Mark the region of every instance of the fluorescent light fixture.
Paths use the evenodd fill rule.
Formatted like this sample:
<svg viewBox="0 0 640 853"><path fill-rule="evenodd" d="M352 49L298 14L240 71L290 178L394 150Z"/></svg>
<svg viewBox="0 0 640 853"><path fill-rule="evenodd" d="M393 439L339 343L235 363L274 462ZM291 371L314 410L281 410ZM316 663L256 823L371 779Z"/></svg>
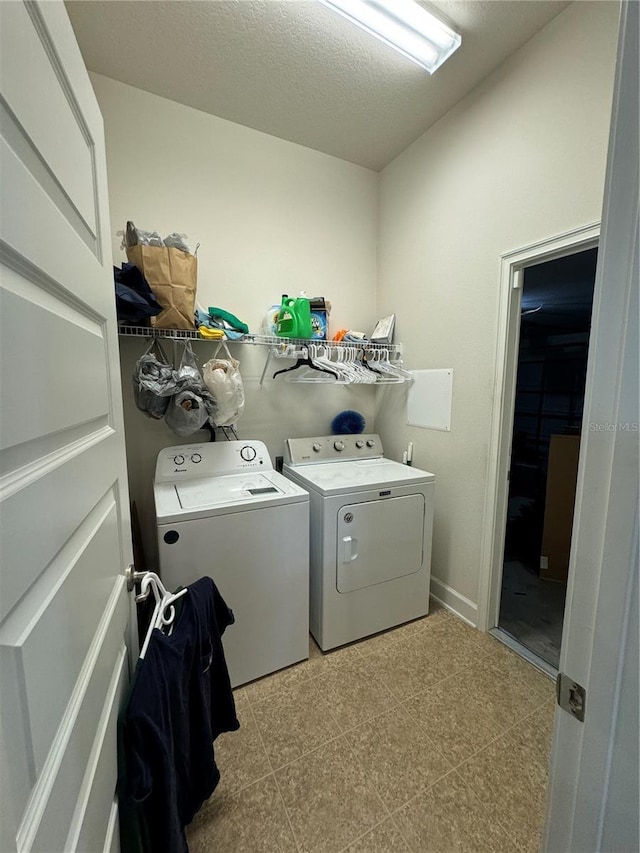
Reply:
<svg viewBox="0 0 640 853"><path fill-rule="evenodd" d="M461 36L413 0L320 0L323 4L332 9L388 45L432 74L461 45Z"/></svg>

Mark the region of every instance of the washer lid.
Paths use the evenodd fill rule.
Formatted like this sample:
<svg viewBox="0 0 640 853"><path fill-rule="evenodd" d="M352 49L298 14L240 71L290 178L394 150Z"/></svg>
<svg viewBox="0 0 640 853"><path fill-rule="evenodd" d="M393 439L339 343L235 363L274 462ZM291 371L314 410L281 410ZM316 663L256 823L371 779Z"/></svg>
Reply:
<svg viewBox="0 0 640 853"><path fill-rule="evenodd" d="M235 475L221 476L176 484L175 488L181 509L195 509L231 503L238 501L247 502L267 497L273 497L284 494L283 490L261 474L249 474L245 475Z"/></svg>
<svg viewBox="0 0 640 853"><path fill-rule="evenodd" d="M287 506L296 503L309 501L309 495L307 491L278 472L268 471L263 474L251 472L242 474L203 478L181 483L154 483L154 500L158 524L174 523L245 511Z"/></svg>
<svg viewBox="0 0 640 853"><path fill-rule="evenodd" d="M285 466L288 475L304 486L308 486L323 494L336 494L362 491L382 486L403 486L403 485L434 482L436 477L431 473L384 458L378 459L311 464L307 465Z"/></svg>

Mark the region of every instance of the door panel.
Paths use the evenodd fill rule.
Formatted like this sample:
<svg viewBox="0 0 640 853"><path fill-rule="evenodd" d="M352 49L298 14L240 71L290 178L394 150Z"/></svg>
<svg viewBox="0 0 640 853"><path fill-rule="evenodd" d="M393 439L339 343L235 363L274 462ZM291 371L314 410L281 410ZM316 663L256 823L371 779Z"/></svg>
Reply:
<svg viewBox="0 0 640 853"><path fill-rule="evenodd" d="M131 557L119 360L111 259L102 250L110 246L105 159L102 120L63 4L56 2L0 3L0 167L3 187L0 202L0 358L2 397L0 428L0 657L2 792L0 846L3 851L101 849L107 843L117 851L115 719L129 675L130 606L123 572Z"/></svg>
<svg viewBox="0 0 640 853"><path fill-rule="evenodd" d="M33 583L49 568L53 572L59 571L55 557L81 526L85 517L108 493L119 496L112 481L113 475L105 465L119 438L110 427L104 426L84 440L72 442L58 453L33 459L31 463L19 470L10 472L2 478L3 498L0 526L3 559L0 565L0 618L4 617L16 604ZM66 557L61 554L63 564Z"/></svg>
<svg viewBox="0 0 640 853"><path fill-rule="evenodd" d="M29 714L35 772L40 771L89 649L97 624L106 605L114 583L115 568L109 558L118 545L117 512L111 495L106 507L99 505L99 512L93 513L68 544L79 547L76 554L65 555L65 572L62 578L56 578L52 588L43 582L15 609L3 627L4 645L13 647ZM57 627L66 623L73 626L73 632L60 632ZM48 697L45 705L38 701L43 694ZM57 666L60 659L65 661L65 667ZM11 685L0 685L1 693Z"/></svg>
<svg viewBox="0 0 640 853"><path fill-rule="evenodd" d="M49 808L50 800L54 797L54 812L63 812L70 817L74 810L95 737L99 732L98 719L107 701L115 672L121 670L128 615L128 603L115 586L71 696L60 720L50 749L41 770L36 771L32 745L33 730L30 716L18 717L20 724L11 726L11 733L19 736L15 745L8 741L10 766L22 782L18 790L12 779L12 790L16 814L25 816L20 829L18 849L28 849L33 837L40 832L40 825ZM23 715L25 705L23 701L17 711ZM10 721L13 716L13 706L8 706ZM0 647L0 655L6 654L6 649ZM50 846L49 850L62 849ZM8 695L3 688L3 698Z"/></svg>
<svg viewBox="0 0 640 853"><path fill-rule="evenodd" d="M113 793L108 782L117 772L117 731L118 701L123 686L116 681L112 693L113 699L104 718L104 737L96 741L87 772L83 781L83 793L87 796L86 808L80 812L80 818L75 827L72 823L66 849L85 851L102 849L108 836L108 827L113 806ZM125 678L127 670L123 660L120 677Z"/></svg>
<svg viewBox="0 0 640 853"><path fill-rule="evenodd" d="M20 682L17 658L0 644L0 665L2 693L0 708L2 729L3 753L0 757L2 761L3 782L1 798L3 824L2 828L3 844L2 850L15 851L15 841L11 847L6 839L11 835L15 838L15 829L18 825L35 782L35 774L28 729L22 722L23 701L19 688ZM8 832L6 822L11 820L13 832Z"/></svg>
<svg viewBox="0 0 640 853"><path fill-rule="evenodd" d="M36 27L41 23L36 15L35 22L22 3L10 3L3 15L3 36L0 41L2 57L2 92L6 107L18 120L25 137L47 167L52 178L69 199L95 239L96 220L94 186L93 152L90 135L69 81L55 54L55 47L47 36L47 32L38 33ZM38 81L30 90L29 101L24 100L26 80ZM51 131L52 126L65 141L64 146L60 146ZM16 32L20 33L20 39L12 38Z"/></svg>
<svg viewBox="0 0 640 853"><path fill-rule="evenodd" d="M337 519L336 587L339 593L347 593L419 571L422 565L423 551L425 499L423 495L409 495L343 506L338 512Z"/></svg>
<svg viewBox="0 0 640 853"><path fill-rule="evenodd" d="M3 207L8 204L7 198L21 193L20 206L6 207L12 218L2 223L7 237L5 250L14 248L16 265L24 263L29 271L29 262L33 263L41 282L49 289L67 290L70 296L82 291L82 272L90 273L96 257L102 259L101 246L106 245L100 236L96 240L83 233L83 229L75 220L74 210L42 164L35 156L22 135L17 133L17 126L10 121L1 128L3 137L0 143L0 161L3 177ZM8 129L9 135L14 129L18 140L11 146L5 134ZM37 224L30 215L35 209L39 210ZM86 278L84 287L91 286L91 278ZM24 162L32 157L34 161L28 165ZM58 246L57 254L51 253Z"/></svg>
<svg viewBox="0 0 640 853"><path fill-rule="evenodd" d="M104 839L113 791L109 780L117 773L115 733L120 698L128 680L128 671L125 646L121 641L116 661L106 693L97 690L98 680L93 678L95 694L89 689L66 748L64 759L57 774L31 849L32 853L50 853L54 850L100 851L104 842L95 845L95 835ZM81 822L85 824L85 837L94 835L94 846L67 846L67 838L74 842ZM93 794L99 795L108 782L107 797L101 804L102 808L88 811L87 806L94 799ZM96 765L94 754L109 749L109 759L105 766ZM86 780L91 785L85 786L86 771L95 770ZM92 738L96 720L98 724L96 735Z"/></svg>
<svg viewBox="0 0 640 853"><path fill-rule="evenodd" d="M119 827L117 801L113 801L109 821L107 828L107 832L105 836L105 840L104 849L105 853L118 853L119 849Z"/></svg>
<svg viewBox="0 0 640 853"><path fill-rule="evenodd" d="M7 271L3 283L3 317L0 321L0 358L12 359L25 348L25 330L29 330L29 361L40 366L39 372L33 375L32 384L26 391L19 363L14 371L8 372L3 384L3 394L15 404L3 406L0 418L0 432L3 447L7 447L107 415L108 411L107 377L103 331L96 322L63 305L53 309L37 304L43 299L37 288L29 288L26 280L12 271ZM23 291L20 296L8 289L14 287ZM55 372L51 368L51 357L55 353Z"/></svg>

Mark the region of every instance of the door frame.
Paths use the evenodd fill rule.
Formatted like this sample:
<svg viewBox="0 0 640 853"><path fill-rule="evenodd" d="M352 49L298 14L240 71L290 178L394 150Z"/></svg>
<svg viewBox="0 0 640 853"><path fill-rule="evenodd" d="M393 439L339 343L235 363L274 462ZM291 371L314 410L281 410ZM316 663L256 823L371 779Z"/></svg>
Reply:
<svg viewBox="0 0 640 853"><path fill-rule="evenodd" d="M600 223L596 222L503 254L501 258L500 290L494 386L495 392L492 409L481 557L477 620L477 629L487 631L497 626L500 604L508 497L508 477L514 416L520 332L520 312L524 271L527 267L598 247L600 235ZM587 384L591 367L587 364Z"/></svg>

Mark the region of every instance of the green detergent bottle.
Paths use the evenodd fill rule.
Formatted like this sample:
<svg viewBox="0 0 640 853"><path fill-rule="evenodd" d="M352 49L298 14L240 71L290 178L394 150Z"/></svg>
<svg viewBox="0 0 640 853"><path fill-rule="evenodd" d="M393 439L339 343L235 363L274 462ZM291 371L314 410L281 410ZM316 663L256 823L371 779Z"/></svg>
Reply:
<svg viewBox="0 0 640 853"><path fill-rule="evenodd" d="M309 299L302 297L294 298L283 295L277 321L277 336L304 339L311 339L312 333L310 303Z"/></svg>

